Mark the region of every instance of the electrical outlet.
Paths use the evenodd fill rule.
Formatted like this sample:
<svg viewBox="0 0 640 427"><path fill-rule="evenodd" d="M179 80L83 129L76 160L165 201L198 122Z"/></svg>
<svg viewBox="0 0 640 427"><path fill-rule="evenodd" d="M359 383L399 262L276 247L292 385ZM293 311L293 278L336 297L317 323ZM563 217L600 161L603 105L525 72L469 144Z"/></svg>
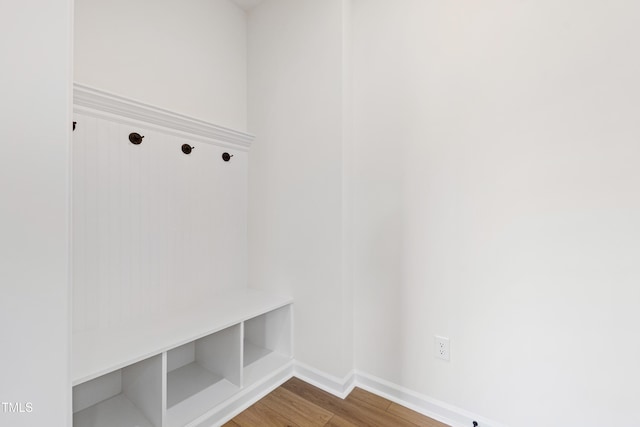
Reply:
<svg viewBox="0 0 640 427"><path fill-rule="evenodd" d="M446 361L450 361L450 342L449 338L440 336L435 336L435 357L442 359Z"/></svg>

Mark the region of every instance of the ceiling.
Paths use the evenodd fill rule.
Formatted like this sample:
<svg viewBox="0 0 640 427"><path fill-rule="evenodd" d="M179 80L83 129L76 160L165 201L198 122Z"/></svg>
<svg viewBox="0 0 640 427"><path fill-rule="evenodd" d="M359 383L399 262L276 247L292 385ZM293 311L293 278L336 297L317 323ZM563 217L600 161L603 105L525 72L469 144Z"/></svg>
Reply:
<svg viewBox="0 0 640 427"><path fill-rule="evenodd" d="M242 8L247 11L254 7L262 1L263 0L232 0Z"/></svg>

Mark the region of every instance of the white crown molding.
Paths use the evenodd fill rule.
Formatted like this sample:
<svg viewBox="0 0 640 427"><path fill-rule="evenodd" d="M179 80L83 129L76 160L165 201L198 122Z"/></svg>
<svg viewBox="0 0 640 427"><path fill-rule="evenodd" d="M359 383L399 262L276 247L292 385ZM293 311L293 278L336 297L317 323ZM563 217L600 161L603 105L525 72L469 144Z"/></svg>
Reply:
<svg viewBox="0 0 640 427"><path fill-rule="evenodd" d="M200 140L218 145L229 146L246 151L250 148L254 135L224 127L154 106L78 83L74 83L74 112L88 114L94 116L128 122L133 121L146 123L193 136Z"/></svg>

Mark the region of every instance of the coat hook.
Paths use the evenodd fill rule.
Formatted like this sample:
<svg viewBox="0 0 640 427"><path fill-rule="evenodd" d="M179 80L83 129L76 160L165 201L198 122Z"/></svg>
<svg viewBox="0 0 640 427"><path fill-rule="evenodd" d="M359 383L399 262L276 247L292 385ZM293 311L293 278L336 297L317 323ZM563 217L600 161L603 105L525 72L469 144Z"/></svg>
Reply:
<svg viewBox="0 0 640 427"><path fill-rule="evenodd" d="M77 122L75 121L73 121L72 130L75 131Z"/></svg>
<svg viewBox="0 0 640 427"><path fill-rule="evenodd" d="M222 154L222 159L226 162L228 162L231 158L232 157L234 156L229 154L229 153L226 152Z"/></svg>
<svg viewBox="0 0 640 427"><path fill-rule="evenodd" d="M137 145L141 144L144 137L137 133L130 133L129 136L129 140L132 144Z"/></svg>
<svg viewBox="0 0 640 427"><path fill-rule="evenodd" d="M188 144L183 144L181 148L183 153L186 154L190 154L195 147L193 147Z"/></svg>

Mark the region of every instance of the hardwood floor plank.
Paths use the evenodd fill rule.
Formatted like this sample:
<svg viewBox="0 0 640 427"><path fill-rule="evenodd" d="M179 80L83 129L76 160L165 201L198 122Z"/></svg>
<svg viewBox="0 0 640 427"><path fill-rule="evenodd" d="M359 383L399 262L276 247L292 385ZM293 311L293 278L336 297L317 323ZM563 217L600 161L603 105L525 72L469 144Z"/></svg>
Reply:
<svg viewBox="0 0 640 427"><path fill-rule="evenodd" d="M294 377L226 424L222 427L389 427L450 427L444 424L367 391L357 388L344 400Z"/></svg>
<svg viewBox="0 0 640 427"><path fill-rule="evenodd" d="M318 427L322 427L332 418L334 414L306 400L284 388L279 387L263 399L261 402L276 412L283 415L288 419L301 426Z"/></svg>
<svg viewBox="0 0 640 427"><path fill-rule="evenodd" d="M258 402L234 418L233 421L241 427L301 427L274 411L260 402Z"/></svg>
<svg viewBox="0 0 640 427"><path fill-rule="evenodd" d="M336 415L334 415L328 422L324 427L358 427L358 426Z"/></svg>
<svg viewBox="0 0 640 427"><path fill-rule="evenodd" d="M340 407L344 401L337 397L310 385L295 377L292 377L280 387L284 388L306 400L319 406L333 413L335 413L332 408Z"/></svg>
<svg viewBox="0 0 640 427"><path fill-rule="evenodd" d="M391 401L362 389L355 387L345 400L350 401L356 399L359 401L364 402L370 405L378 408L382 410L386 410L391 403Z"/></svg>
<svg viewBox="0 0 640 427"><path fill-rule="evenodd" d="M431 418L425 416L417 412L392 402L387 409L387 413L388 412L413 423L417 426L426 427L449 427L449 426Z"/></svg>
<svg viewBox="0 0 640 427"><path fill-rule="evenodd" d="M308 384L294 377L281 386L311 402L358 426L385 427L415 427L415 424L397 416L365 403L354 404L353 402L342 400L330 394Z"/></svg>

